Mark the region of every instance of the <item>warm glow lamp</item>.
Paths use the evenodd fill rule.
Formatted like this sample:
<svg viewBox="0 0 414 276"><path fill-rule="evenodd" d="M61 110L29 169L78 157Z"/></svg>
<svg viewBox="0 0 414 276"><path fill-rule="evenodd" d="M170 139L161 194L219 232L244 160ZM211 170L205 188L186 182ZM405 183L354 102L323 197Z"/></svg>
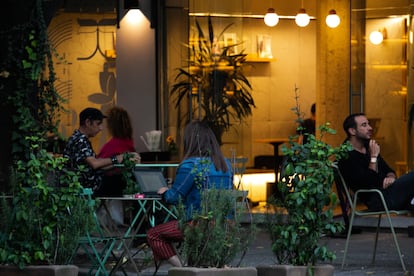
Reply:
<svg viewBox="0 0 414 276"><path fill-rule="evenodd" d="M298 26L303 27L304 27L308 25L310 21L310 17L309 16L304 8L301 8L295 18L295 21Z"/></svg>
<svg viewBox="0 0 414 276"><path fill-rule="evenodd" d="M373 43L374 45L378 45L382 43L383 39L383 34L379 31L373 31L372 33L371 31L369 38L372 44Z"/></svg>
<svg viewBox="0 0 414 276"><path fill-rule="evenodd" d="M273 8L269 8L267 11L267 12L264 17L264 21L267 26L272 27L276 26L277 25L279 21L279 17L278 16Z"/></svg>
<svg viewBox="0 0 414 276"><path fill-rule="evenodd" d="M326 24L331 28L336 28L340 23L340 19L335 10L333 9L332 8L329 12L328 16L326 18Z"/></svg>

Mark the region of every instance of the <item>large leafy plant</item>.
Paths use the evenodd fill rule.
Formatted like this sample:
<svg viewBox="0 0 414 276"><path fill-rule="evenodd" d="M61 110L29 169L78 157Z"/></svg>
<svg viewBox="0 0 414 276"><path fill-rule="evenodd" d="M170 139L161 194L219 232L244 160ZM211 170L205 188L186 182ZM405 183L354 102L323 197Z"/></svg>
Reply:
<svg viewBox="0 0 414 276"><path fill-rule="evenodd" d="M29 144L25 137L41 131L44 136L48 134L57 134L57 127L59 123L59 114L62 108L61 104L63 100L55 88L54 84L56 79L52 57L57 57L55 50L48 39L47 26L54 12L58 5L50 5L50 1L38 0L31 0L23 1L19 0L8 6L9 13L15 13L20 15L0 26L0 40L5 43L1 43L0 68L0 113L5 123L0 125L0 131L3 135L0 139L2 146L2 157L0 161L0 173L9 176L8 168L12 165L14 160L27 160ZM6 192L9 188L0 181L0 189Z"/></svg>
<svg viewBox="0 0 414 276"><path fill-rule="evenodd" d="M84 235L92 220L92 213L85 200L80 197L82 187L79 181L80 170L74 171L68 170L65 165L66 158L52 156L41 147L45 140L36 136L32 136L25 139L30 146L28 150L29 159L25 161L20 160L16 163L13 180L13 194L9 201L3 199L0 215L0 263L16 265L22 268L26 265L47 264L67 264L73 255L78 244L79 237Z"/></svg>
<svg viewBox="0 0 414 276"><path fill-rule="evenodd" d="M282 151L285 156L285 162L282 167L280 180L277 184L278 192L272 201L273 212L269 212L267 223L272 242L272 250L279 264L304 265L310 267L320 261L334 260L336 255L319 242L322 236L337 233L344 229L343 223L333 221L333 210L337 204L337 196L332 190L332 184L334 180L334 175L332 164L342 158L351 149L349 144L343 144L338 147L333 147L322 140L326 134L336 134L335 130L329 128L329 122L318 127L320 135L317 139L313 134L308 135L307 143L301 145L297 141L297 136L291 136L288 148L283 146ZM302 119L298 104L294 109L299 121Z"/></svg>
<svg viewBox="0 0 414 276"><path fill-rule="evenodd" d="M195 118L199 119L208 123L216 135L216 137L221 144L221 135L230 128L234 120L238 122L251 115L252 109L255 105L251 92L252 88L243 71L243 65L246 60L246 54L242 52L234 54L237 44L221 46L220 41L225 31L233 25L228 25L216 36L210 16L208 19L208 35L206 36L199 22L196 19L196 29L190 39L191 43L188 47L190 51L189 67L179 68L175 79L176 83L172 87L171 94L176 96L176 107L179 108L182 102L186 99L188 107L184 113L188 120Z"/></svg>

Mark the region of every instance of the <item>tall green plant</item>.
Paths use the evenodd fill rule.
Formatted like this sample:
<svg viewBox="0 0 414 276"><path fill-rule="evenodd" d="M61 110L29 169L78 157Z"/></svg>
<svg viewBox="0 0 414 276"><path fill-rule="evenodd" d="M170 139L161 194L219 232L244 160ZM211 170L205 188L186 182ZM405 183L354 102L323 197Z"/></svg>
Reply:
<svg viewBox="0 0 414 276"><path fill-rule="evenodd" d="M246 54L242 52L233 54L234 50L237 45L229 45L221 48L219 43L225 31L233 25L228 25L216 36L210 16L208 18L208 36L205 36L200 24L196 19L196 30L193 37L189 40L193 43L188 45L190 52L189 66L184 68L178 68L178 72L175 79L176 83L172 86L171 94L175 96L176 103L176 107L179 108L184 100L189 104L188 108L184 115L187 119L196 118L207 122L215 133L220 144L222 134L232 126L232 120L240 122L245 118L251 115L252 109L255 105L253 98L251 94L252 87L244 73L243 66L246 60Z"/></svg>
<svg viewBox="0 0 414 276"><path fill-rule="evenodd" d="M329 122L318 127L320 135L317 139L314 135L309 135L306 144L297 144L297 136L291 136L288 147L283 147L282 151L287 161L283 166L279 183L277 184L278 192L272 202L274 213L269 213L267 223L272 242L272 250L279 264L286 264L312 266L318 262L335 259L335 255L319 242L322 236L337 233L344 229L343 223L333 221L333 210L337 204L337 195L331 190L334 179L334 173L331 164L344 157L351 148L349 144L343 144L338 147L334 147L324 142L324 136L328 134L336 134L335 130L329 128ZM301 121L301 113L298 105L293 110Z"/></svg>
<svg viewBox="0 0 414 276"><path fill-rule="evenodd" d="M22 5L22 12L28 13L21 17L29 19L6 29L1 28L0 35L2 41L7 41L6 53L2 55L0 71L8 73L2 75L0 89L1 105L11 112L6 115L11 117L12 122L11 139L11 150L9 154L14 160L28 158L27 151L29 144L25 138L35 133L41 133L45 135L49 132L57 133L57 126L59 122L59 111L63 100L57 92L54 86L56 78L52 58L54 50L48 38L46 16L44 12L49 9L48 1L38 0L33 0L17 4Z"/></svg>
<svg viewBox="0 0 414 276"><path fill-rule="evenodd" d="M43 139L38 136L31 136L26 139L30 146L28 152L29 157L28 161L17 161L14 177L13 195L11 204L4 200L2 204L0 227L0 263L17 265L21 267L36 264L66 264L71 259L78 244L79 237L84 235L92 220L92 214L85 201L80 196L82 187L79 181L80 170L74 171L68 170L65 166L66 158L60 157L53 157L42 148Z"/></svg>

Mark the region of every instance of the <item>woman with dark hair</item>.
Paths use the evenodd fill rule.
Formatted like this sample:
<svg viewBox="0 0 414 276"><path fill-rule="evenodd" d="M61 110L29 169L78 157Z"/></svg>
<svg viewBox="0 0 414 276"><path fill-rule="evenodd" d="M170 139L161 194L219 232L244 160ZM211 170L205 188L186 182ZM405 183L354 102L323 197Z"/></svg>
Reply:
<svg viewBox="0 0 414 276"><path fill-rule="evenodd" d="M162 188L157 192L162 195L164 201L168 204L177 204L181 201L184 204L187 222L191 220L194 211L200 210L201 190L213 188L220 189L232 189L233 181L233 175L231 169L231 164L226 160L221 151L218 143L213 132L206 124L199 121L193 121L187 125L184 131L184 155L183 160L177 170L176 177L174 182L171 188ZM183 238L183 234L179 228L177 219L156 226L147 231L147 239L148 243L152 249L155 261L168 260L173 266L180 266L182 265L171 243L175 241L181 241Z"/></svg>
<svg viewBox="0 0 414 276"><path fill-rule="evenodd" d="M133 130L129 114L126 110L120 107L112 107L107 114L107 127L111 137L102 147L98 155L99 158L104 158L128 152L135 152L134 142L132 136ZM94 194L98 196L122 196L122 191L125 187L126 183L122 176L119 169L114 169L109 171L105 174L101 188Z"/></svg>
<svg viewBox="0 0 414 276"><path fill-rule="evenodd" d="M132 136L133 130L129 114L124 108L114 106L107 113L107 128L112 138L104 144L98 155L99 158L111 157L128 152L135 152L134 142ZM124 190L126 186L126 181L119 169L111 169L106 172L102 179L102 184L100 188L94 192L94 196L122 196ZM112 201L108 203L112 218L118 225L123 225L123 209L122 202L118 201ZM139 155L136 153L138 159L139 161Z"/></svg>

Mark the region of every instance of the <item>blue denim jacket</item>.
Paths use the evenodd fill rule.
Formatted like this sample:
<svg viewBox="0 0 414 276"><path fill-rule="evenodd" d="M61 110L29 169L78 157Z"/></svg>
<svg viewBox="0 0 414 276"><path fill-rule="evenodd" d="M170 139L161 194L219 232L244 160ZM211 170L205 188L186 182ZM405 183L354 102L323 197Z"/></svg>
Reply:
<svg viewBox="0 0 414 276"><path fill-rule="evenodd" d="M175 179L171 188L164 193L163 198L168 204L178 204L181 199L185 207L186 215L188 220L191 220L191 216L194 211L200 210L200 202L201 198L200 191L202 189L216 188L217 189L232 189L233 183L233 175L230 162L226 161L229 168L227 172L217 171L212 161L208 158L193 157L182 161L177 170ZM200 173L204 176L200 178ZM201 179L198 181L195 179Z"/></svg>

